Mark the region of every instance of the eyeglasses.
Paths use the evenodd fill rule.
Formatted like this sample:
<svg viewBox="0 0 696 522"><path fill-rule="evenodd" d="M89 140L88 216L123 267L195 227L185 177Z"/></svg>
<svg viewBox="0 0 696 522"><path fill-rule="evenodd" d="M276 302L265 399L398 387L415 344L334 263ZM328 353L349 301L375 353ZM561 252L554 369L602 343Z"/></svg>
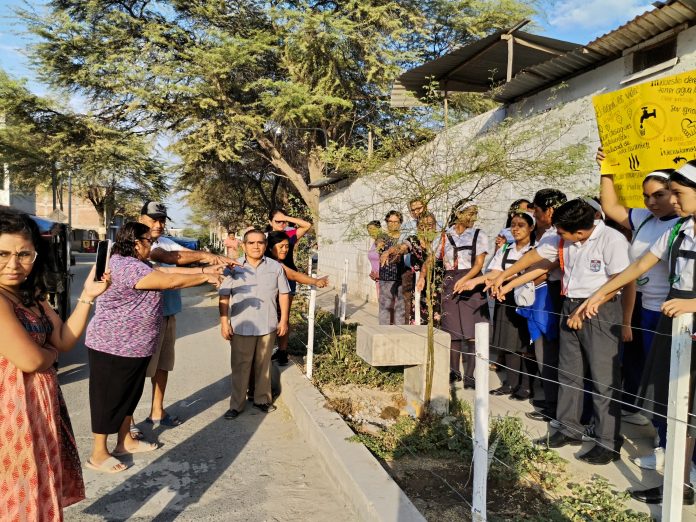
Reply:
<svg viewBox="0 0 696 522"><path fill-rule="evenodd" d="M150 238L145 237L141 237L137 239L141 241L146 241L150 243L151 245L153 242L154 241Z"/></svg>
<svg viewBox="0 0 696 522"><path fill-rule="evenodd" d="M286 224L289 222L286 220L273 220L273 223L282 224Z"/></svg>
<svg viewBox="0 0 696 522"><path fill-rule="evenodd" d="M31 266L36 260L39 254L35 251L26 251L16 252L0 251L0 266L4 267L4 266L8 264L10 260L13 256L16 256L18 263L25 266Z"/></svg>

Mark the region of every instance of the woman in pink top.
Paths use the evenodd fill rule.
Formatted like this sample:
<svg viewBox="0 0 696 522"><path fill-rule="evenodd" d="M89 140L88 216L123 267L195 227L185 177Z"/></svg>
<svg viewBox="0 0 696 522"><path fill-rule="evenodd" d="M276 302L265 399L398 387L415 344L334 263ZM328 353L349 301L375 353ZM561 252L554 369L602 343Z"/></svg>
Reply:
<svg viewBox="0 0 696 522"><path fill-rule="evenodd" d="M375 282L376 286L377 295L379 295L379 279L380 259L380 255L377 249L377 241L384 233L379 220L373 220L367 224L367 230L368 234L373 241L368 253L368 259L370 263L371 270L369 277Z"/></svg>
<svg viewBox="0 0 696 522"><path fill-rule="evenodd" d="M142 394L148 363L156 348L163 318L161 290L187 288L208 282L217 284L224 265L201 268L154 267L148 262L152 243L150 229L144 224L131 221L118 230L110 262L112 285L97 302L95 314L87 329L86 343L88 350L90 371L89 380L89 395L92 429L94 440L91 455L86 465L93 470L111 473L121 472L128 467L114 457L155 450L159 446L129 437L131 418ZM107 437L113 433L118 433L116 446L113 452L107 450Z"/></svg>

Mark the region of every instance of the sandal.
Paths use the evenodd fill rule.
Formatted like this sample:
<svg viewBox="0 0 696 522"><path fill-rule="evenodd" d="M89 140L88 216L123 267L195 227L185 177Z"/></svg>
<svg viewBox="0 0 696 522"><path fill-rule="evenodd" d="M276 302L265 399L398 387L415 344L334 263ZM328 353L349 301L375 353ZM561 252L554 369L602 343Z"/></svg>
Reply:
<svg viewBox="0 0 696 522"><path fill-rule="evenodd" d="M95 471L112 474L122 472L129 468L128 466L117 459L113 456L111 456L105 460L105 461L98 465L91 462L91 460L87 460L85 464L86 467ZM117 469L115 468L120 465L124 467Z"/></svg>
<svg viewBox="0 0 696 522"><path fill-rule="evenodd" d="M134 449L130 450L116 451L115 449L112 453L113 457L125 456L137 453L141 453L153 451L159 449L160 446L156 443L151 443L143 441L137 441L138 443Z"/></svg>
<svg viewBox="0 0 696 522"><path fill-rule="evenodd" d="M137 441L145 439L144 438L144 434L140 428L134 424L131 424L129 429L129 433L132 439Z"/></svg>
<svg viewBox="0 0 696 522"><path fill-rule="evenodd" d="M150 418L150 417L146 418L146 422L153 425L155 427L159 426L172 427L176 427L182 424L184 422L176 416L171 416L169 413L165 412L165 416L160 420Z"/></svg>

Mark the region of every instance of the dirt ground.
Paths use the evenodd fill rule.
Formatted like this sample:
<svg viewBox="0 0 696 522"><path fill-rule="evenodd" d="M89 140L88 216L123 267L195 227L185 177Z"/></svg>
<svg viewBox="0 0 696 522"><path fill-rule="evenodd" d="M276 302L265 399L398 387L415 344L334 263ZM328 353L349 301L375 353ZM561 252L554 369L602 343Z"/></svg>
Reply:
<svg viewBox="0 0 696 522"><path fill-rule="evenodd" d="M471 520L471 507L467 500L472 497L472 475L471 462L455 461L457 457L447 458L433 458L420 454L416 456L404 456L391 461L381 462L427 520L441 522ZM394 423L405 403L402 394L350 384L340 386L324 385L321 392L327 397L327 406L336 411L354 425L359 425L362 432L373 433ZM540 487L532 485L522 485L516 481L509 483L488 481L488 518L493 521L526 520L564 520L553 508Z"/></svg>

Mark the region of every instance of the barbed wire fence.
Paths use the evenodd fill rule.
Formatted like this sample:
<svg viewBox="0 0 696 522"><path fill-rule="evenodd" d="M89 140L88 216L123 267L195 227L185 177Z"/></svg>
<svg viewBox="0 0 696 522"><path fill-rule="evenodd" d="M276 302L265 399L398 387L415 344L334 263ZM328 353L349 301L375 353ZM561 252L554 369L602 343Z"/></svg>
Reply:
<svg viewBox="0 0 696 522"><path fill-rule="evenodd" d="M689 400L690 364L692 340L692 314L685 314L674 319L673 324L669 399L667 404L627 392L609 383L601 383L590 376L573 374L556 366L550 368L582 382L589 383L593 389L560 382L492 360L488 352L489 347L501 352L519 355L517 351L489 343L488 324L484 322L486 334L477 335L476 352L472 354L463 350L454 350L461 353L464 359L477 359L475 385L475 411L474 420L480 420L475 434L466 434L455 427L454 429L471 440L474 451L473 468L474 492L471 503L443 477L434 472L430 474L440 479L452 494L463 501L471 511L475 520L486 520L486 486L488 465L492 459L504 466L511 467L495 455L495 449L488 448L488 409L489 400L488 379L489 365L493 363L506 370L541 381L548 381L590 396L604 396L594 391L599 384L618 395L607 398L621 407L630 407L654 418L664 419L667 423L667 445L664 472L662 520L681 521L684 486L693 487L684 477L685 462L692 460L685 455L687 428L696 429L696 416L688 411ZM348 316L348 275L362 274L350 267L346 258L338 300L339 324L343 324ZM576 435L577 439L589 438L584 430L556 421L557 428ZM621 450L604 443L597 439L589 437L594 444L619 455ZM647 489L648 485L626 476L634 489ZM507 400L506 405L524 414L524 407ZM561 321L568 317L558 312L544 310L539 312L555 315ZM654 330L631 326L635 330L652 332L655 336L666 335ZM595 318L592 320L620 327L625 325ZM625 396L642 401L642 405L626 401ZM503 302L497 302L498 307L519 308ZM318 323L314 323L326 336L331 337ZM400 442L406 451L413 454L414 450ZM658 406L667 410L666 415L655 410ZM413 335L422 335L400 324ZM378 316L363 309L374 320ZM421 305L416 298L414 310ZM307 368L309 377L312 369ZM316 307L316 289L314 297Z"/></svg>

